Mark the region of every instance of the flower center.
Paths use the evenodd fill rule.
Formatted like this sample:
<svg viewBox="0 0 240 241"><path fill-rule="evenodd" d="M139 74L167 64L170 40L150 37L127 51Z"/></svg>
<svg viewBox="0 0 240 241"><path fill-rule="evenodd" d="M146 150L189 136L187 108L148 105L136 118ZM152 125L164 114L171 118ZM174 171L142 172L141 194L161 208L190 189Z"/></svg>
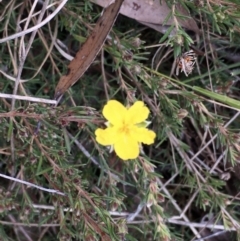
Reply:
<svg viewBox="0 0 240 241"><path fill-rule="evenodd" d="M119 129L120 132L126 134L124 135L128 135L130 133L131 129L131 125L129 124L125 124L127 123L123 122Z"/></svg>

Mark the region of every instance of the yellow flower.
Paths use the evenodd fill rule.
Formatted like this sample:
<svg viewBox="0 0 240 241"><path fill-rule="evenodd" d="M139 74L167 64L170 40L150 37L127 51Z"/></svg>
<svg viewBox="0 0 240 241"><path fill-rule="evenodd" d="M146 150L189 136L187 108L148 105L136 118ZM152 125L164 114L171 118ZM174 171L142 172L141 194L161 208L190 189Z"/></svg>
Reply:
<svg viewBox="0 0 240 241"><path fill-rule="evenodd" d="M146 120L149 114L149 110L142 101L138 101L133 104L130 108L126 108L119 102L115 100L111 100L104 106L103 113L104 117L108 120L106 129L102 129L98 128L95 132L97 142L105 146L112 146L116 153L121 159L125 160L137 158L139 155L141 143L148 144L148 145L153 143L156 136L154 132L146 128L149 123Z"/></svg>

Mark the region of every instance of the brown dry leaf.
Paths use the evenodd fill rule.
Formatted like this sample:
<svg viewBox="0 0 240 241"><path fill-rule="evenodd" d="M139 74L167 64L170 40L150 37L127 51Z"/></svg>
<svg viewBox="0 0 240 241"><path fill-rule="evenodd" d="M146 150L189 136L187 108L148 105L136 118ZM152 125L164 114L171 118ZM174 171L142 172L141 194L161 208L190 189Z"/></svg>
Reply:
<svg viewBox="0 0 240 241"><path fill-rule="evenodd" d="M162 28L163 22L165 26L166 25L172 25L174 22L171 17L166 23L164 21L168 16L171 10L167 5L164 0L158 1L160 0L125 0L122 5L121 10L120 8L120 13L126 16L134 19L160 32L166 32ZM196 33L199 33L199 29L194 19L190 17L189 13L179 4L176 4L176 11L183 16L188 16L184 19L180 18L177 18L179 25L188 30L192 30ZM92 2L97 4L103 7L107 6L112 0L91 0Z"/></svg>
<svg viewBox="0 0 240 241"><path fill-rule="evenodd" d="M107 36L113 25L118 15L121 5L124 0L117 0L109 2L100 18L98 20L94 28L89 36L86 41L77 53L75 57L68 66L68 73L62 76L56 87L55 92L54 98L59 102L62 96L73 84L77 82L80 77L84 74L94 60L101 49L105 41Z"/></svg>

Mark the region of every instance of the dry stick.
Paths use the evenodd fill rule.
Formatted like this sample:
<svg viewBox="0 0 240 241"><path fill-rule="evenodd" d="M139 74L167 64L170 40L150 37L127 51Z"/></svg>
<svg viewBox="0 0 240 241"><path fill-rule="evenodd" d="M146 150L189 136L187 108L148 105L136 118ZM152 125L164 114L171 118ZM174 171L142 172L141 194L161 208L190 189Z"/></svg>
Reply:
<svg viewBox="0 0 240 241"><path fill-rule="evenodd" d="M25 185L39 189L43 191L45 191L51 193L60 195L64 196L67 195L57 190L53 189L49 189L33 184L29 182L25 181L12 177L5 175L0 173L0 177L4 177L3 178L11 180Z"/></svg>
<svg viewBox="0 0 240 241"><path fill-rule="evenodd" d="M49 104L55 104L58 102L55 100L46 99L42 98L39 98L28 96L14 95L10 94L6 94L0 93L0 98L6 98L13 99L24 100L33 102L37 102Z"/></svg>
<svg viewBox="0 0 240 241"><path fill-rule="evenodd" d="M210 224L202 223L186 222L173 219L173 220L170 218L165 220L166 222L175 224L189 227L202 228L216 229L220 230L224 230L224 232L229 231L236 231L236 228L229 228L227 231L226 228L225 229L224 225ZM153 220L144 220L132 221L131 224L138 224L149 223L154 222L154 224L156 220L152 219ZM198 241L201 241L205 239L207 237L203 237L205 238L198 239Z"/></svg>
<svg viewBox="0 0 240 241"><path fill-rule="evenodd" d="M127 223L129 223L135 219L139 214L142 210L144 208L145 204L141 202L138 206L135 212L134 212L130 214L129 215L127 218Z"/></svg>
<svg viewBox="0 0 240 241"><path fill-rule="evenodd" d="M61 55L66 59L70 61L71 61L75 58L74 57L70 55L66 52L64 50L66 46L65 45L65 44L58 39L54 42L55 49L56 48ZM53 38L52 34L51 33L50 31L51 38Z"/></svg>
<svg viewBox="0 0 240 241"><path fill-rule="evenodd" d="M18 71L17 75L13 92L13 95L16 95L18 89L19 83L23 69L25 61L32 44L36 34L37 30L35 30L32 34L29 40L26 50L25 50L23 42L24 37L20 40L19 55L19 62ZM11 144L11 155L12 161L14 164L15 160L15 153L14 155L15 150L15 146L13 133L11 133L11 140L10 138ZM41 22L46 10L49 0L46 0L43 6L42 10L40 14L37 22L39 23ZM29 21L27 21L25 27L27 27L34 10L36 6L38 1L36 0L35 0L33 4L32 8L29 14ZM11 104L11 110L14 110L15 106L15 102L16 100L17 99L13 98ZM10 122L14 121L12 120L14 119L10 118ZM22 45L22 50L21 48Z"/></svg>
<svg viewBox="0 0 240 241"><path fill-rule="evenodd" d="M172 144L173 142L174 147L175 147L179 154L185 162L187 167L188 167L189 170L195 173L196 173L197 177L199 177L202 181L203 182L205 183L206 181L204 178L195 167L191 161L189 161L189 158L186 153L181 151L180 144L178 140L172 133L173 132L168 132L167 135L168 133L168 137L170 140Z"/></svg>
<svg viewBox="0 0 240 241"><path fill-rule="evenodd" d="M201 150L198 151L190 160L191 163L204 149L208 147L209 144L213 141L214 141L217 136L217 133L216 135L212 137L212 139L205 144L201 149ZM229 125L239 116L240 112L237 112L234 117L230 118L232 119L228 121L224 126L225 128ZM186 207L189 207L192 202L195 199L191 198L187 204ZM209 173L213 173L216 167L216 165L213 166L215 167L211 169ZM199 189L192 195L195 196L198 194L199 190ZM182 212L179 218L181 218L184 213ZM185 207L185 212L187 211ZM198 235L197 237L199 238Z"/></svg>
<svg viewBox="0 0 240 241"><path fill-rule="evenodd" d="M77 53L75 57L68 66L68 74L61 77L61 78L56 88L54 98L59 102L62 96L73 84L77 82L80 77L84 74L94 60L101 49L117 17L122 4L124 0L116 0L111 2L109 6L105 8L105 9L102 15L98 20L92 32L85 42L82 47Z"/></svg>
<svg viewBox="0 0 240 241"><path fill-rule="evenodd" d="M203 161L199 158L197 157L195 158L196 162L197 162L202 166L208 171L210 171L210 167L207 167L209 166L205 164L204 161ZM190 149L189 151L187 151L192 157L194 154ZM219 174L215 171L213 171L213 174L215 175Z"/></svg>
<svg viewBox="0 0 240 241"><path fill-rule="evenodd" d="M212 135L210 131L210 127L207 125L204 126L204 133L202 134L200 130L197 128L197 124L195 120L191 116L190 120L195 129L197 133L197 134L201 140L201 145L199 146L203 146L206 142L206 138L207 140L208 136L212 137ZM212 155L212 153L209 147L208 146L207 151L209 155L213 162L214 162L216 155L215 147L213 145L213 149L214 155Z"/></svg>
<svg viewBox="0 0 240 241"><path fill-rule="evenodd" d="M201 223L187 222L170 218L165 220L166 222L178 225L187 226L198 228L207 228L217 230L224 230L196 240L193 241L199 241L204 240L211 237L219 235L226 232L224 225L214 224L205 223ZM155 220L140 220L136 221L130 220L129 219L134 216L133 220L136 216L136 212L138 216L140 208L140 211L142 207L138 207L136 211L133 213L124 212L110 211L109 212L111 216L124 217L128 217L127 222L127 223L132 224L141 224L146 223L155 222ZM36 204L31 205L36 209L55 210L55 207L51 206L42 205ZM63 211L66 212L73 212L73 208L64 208ZM12 223L1 222L0 223L7 225L16 225ZM231 228L227 231L232 231L236 230L235 228ZM45 224L45 226L51 226L51 224ZM21 225L25 226L25 223ZM146 218L144 217L138 217L141 218ZM17 224L20 225L22 224Z"/></svg>
<svg viewBox="0 0 240 241"><path fill-rule="evenodd" d="M15 82L16 81L16 77L14 76L12 76L8 74L2 69L0 69L0 73L1 73L8 79ZM19 83L22 83L30 81L27 79L28 80L20 79L19 78Z"/></svg>
<svg viewBox="0 0 240 241"><path fill-rule="evenodd" d="M50 59L52 63L53 62L53 58L51 54L54 47L54 43L57 36L58 30L58 20L56 17L56 23L54 27L54 35L50 44L50 46L48 46L48 40L46 40L45 36L44 38L44 34L42 30L43 29L39 29L38 33L39 37L40 38L42 43L45 48L47 53L46 54L44 58L41 62L42 63L37 66L37 70L34 74L30 79L32 79L36 77L42 69L42 68L48 59ZM37 24L35 19L33 19L34 26L35 25ZM49 24L48 22L48 26L49 28ZM50 28L49 31L51 32Z"/></svg>
<svg viewBox="0 0 240 241"><path fill-rule="evenodd" d="M179 213L182 213L182 211L180 207L178 205L176 201L175 201L170 193L167 188L165 188L161 180L158 177L157 181L160 186L163 190L163 191L166 195L167 197L168 195L169 199L175 208ZM184 213L183 213L182 217L188 224L189 222L189 226L192 231L196 236L197 238L201 238L201 236L196 228L192 225L191 224L187 216L186 217Z"/></svg>
<svg viewBox="0 0 240 241"><path fill-rule="evenodd" d="M13 94L16 95L18 88L19 83L23 68L26 58L31 47L34 39L37 32L37 30L35 30L32 34L29 40L26 50L23 47L23 50L19 57L20 59L20 63L19 64L17 77L15 83ZM46 10L49 0L46 0L46 1L43 6L42 10L39 16L37 23L39 23L41 22ZM38 1L34 1L34 5L32 7L29 17L31 17L34 9L35 9L36 6ZM12 102L11 110L13 110L15 105L15 100L13 97ZM23 41L24 37L23 36L20 42L22 43ZM27 22L25 26L27 27L28 21ZM23 44L20 44L20 49L21 47L21 45ZM19 50L21 51L21 49Z"/></svg>
<svg viewBox="0 0 240 241"><path fill-rule="evenodd" d="M43 21L42 20L42 19L47 8L47 7L49 0L48 0L44 2L42 9L37 22L37 26L32 27L34 28L26 29L20 33L15 34L3 39L0 39L0 43L2 43L11 39L14 39L18 37L23 36L30 32L34 31L30 38L29 43L26 50L23 48L22 55L22 57L20 53L20 62L19 64L17 77L15 81L15 85L13 93L14 94L13 96L11 110L13 110L15 105L15 100L17 100L13 97L16 95L23 67L26 57L31 47L33 41L35 37L37 31L39 27L43 26L45 24L49 21L60 11L62 7L66 4L67 0L62 1L62 2L58 7L54 13L53 13L49 16ZM13 162L14 162L15 158L14 153L14 142L13 135L11 135L11 154ZM27 26L30 18L32 15L38 1L36 0L33 4L31 11L29 15L25 26ZM23 42L23 41L24 40L20 41Z"/></svg>
<svg viewBox="0 0 240 241"><path fill-rule="evenodd" d="M0 220L0 223L3 225L19 226L34 227L58 227L62 224L47 224L31 223L26 223L12 222L4 221Z"/></svg>
<svg viewBox="0 0 240 241"><path fill-rule="evenodd" d="M33 241L29 234L28 233L24 228L20 226L21 227L17 227L19 228L14 227L16 235L17 233L19 237L20 236L19 233L20 232L21 232L23 236L24 236L26 241ZM10 214L9 216L8 214L8 218L13 222L15 222L15 218L14 216Z"/></svg>
<svg viewBox="0 0 240 241"><path fill-rule="evenodd" d="M77 146L87 158L89 158L95 165L101 169L102 169L101 165L98 162L84 147L80 142L67 131L67 134L70 138ZM120 180L120 179L117 175L112 173L105 169L103 169L104 172L112 177L116 180Z"/></svg>
<svg viewBox="0 0 240 241"><path fill-rule="evenodd" d="M14 34L5 38L1 39L0 38L0 43L3 43L13 39L15 39L19 37L23 36L36 30L37 30L46 24L58 14L67 2L69 0L63 0L52 14L51 14L42 21L35 26L32 27L16 34Z"/></svg>
<svg viewBox="0 0 240 241"><path fill-rule="evenodd" d="M191 226L197 228L207 228L211 229L224 230L225 232L225 228L226 229L224 225L215 224L203 223L187 222L183 221L170 218L166 220L168 221L167 222L174 224L185 226ZM234 231L237 229L233 227L231 228L229 228L228 231ZM204 239L203 237L202 239ZM200 240L199 238L198 240Z"/></svg>
<svg viewBox="0 0 240 241"><path fill-rule="evenodd" d="M218 236L227 232L225 229L224 231L220 231L212 234L204 237L203 240L209 240L211 237L211 240L214 240L212 238ZM192 240L195 241L200 241L200 239L194 239L196 240Z"/></svg>
<svg viewBox="0 0 240 241"><path fill-rule="evenodd" d="M213 229L222 230L226 231L224 225L215 224L207 223L200 223L178 220L174 218L169 218L165 220L167 221L166 222L179 225L185 226L189 226L197 228L206 228ZM35 212L39 212L39 210L51 210L53 211L57 209L54 206L37 204L32 204L32 207L37 211ZM136 211L132 213L127 212L109 211L109 212L111 216L122 217L128 217L135 213ZM155 222L155 220L146 220L145 221L145 216L138 216L140 217L144 219L144 220L131 221L127 222L131 224L146 223ZM0 223L7 225L13 225L24 226L28 225L31 226L31 224L15 223L0 221ZM65 212L72 212L75 210L71 208L63 208L62 210ZM52 225L59 226L59 224L42 224L45 226L50 226ZM229 231L234 231L237 229L233 227L226 230ZM33 224L33 226L37 226L37 224Z"/></svg>
<svg viewBox="0 0 240 241"><path fill-rule="evenodd" d="M191 163L197 156L201 154L203 150L207 148L217 137L217 134L216 134L200 149L190 160ZM224 128L228 127L240 114L239 110L224 126ZM214 171L213 169L212 171Z"/></svg>

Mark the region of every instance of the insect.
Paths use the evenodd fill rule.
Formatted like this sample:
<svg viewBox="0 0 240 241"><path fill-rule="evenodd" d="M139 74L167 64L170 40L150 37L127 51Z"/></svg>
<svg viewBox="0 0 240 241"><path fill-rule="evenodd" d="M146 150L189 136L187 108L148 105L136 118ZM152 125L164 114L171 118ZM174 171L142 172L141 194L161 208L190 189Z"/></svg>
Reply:
<svg viewBox="0 0 240 241"><path fill-rule="evenodd" d="M196 55L194 51L192 50L189 51L184 53L180 56L177 58L177 62L176 75L180 74L179 73L179 69L181 69L181 72L185 72L183 73L187 76L192 73L193 68L196 61Z"/></svg>

